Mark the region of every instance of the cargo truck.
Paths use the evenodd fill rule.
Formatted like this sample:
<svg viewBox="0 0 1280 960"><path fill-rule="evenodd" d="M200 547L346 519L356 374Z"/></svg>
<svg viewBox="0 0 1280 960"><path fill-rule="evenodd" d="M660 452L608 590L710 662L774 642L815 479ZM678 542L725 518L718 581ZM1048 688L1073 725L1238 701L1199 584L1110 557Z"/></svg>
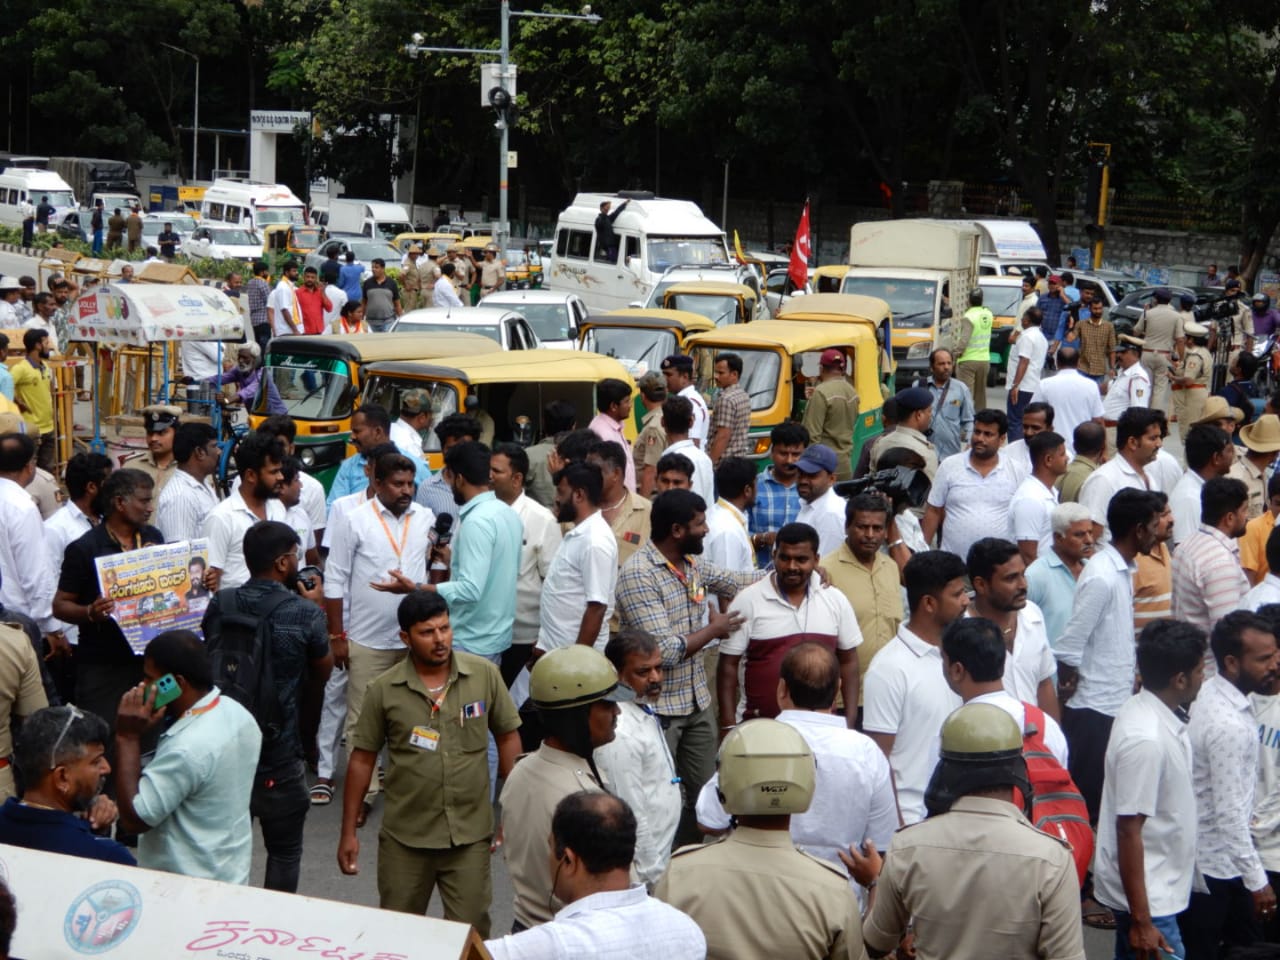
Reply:
<svg viewBox="0 0 1280 960"><path fill-rule="evenodd" d="M356 234L376 239L392 240L398 235L412 230L410 218L404 206L400 204L370 200L340 198L329 201L326 229L331 234Z"/></svg>
<svg viewBox="0 0 1280 960"><path fill-rule="evenodd" d="M118 207L122 209L135 205L141 205L133 167L127 161L70 157L50 157L50 167L69 184L80 203L87 208L92 208L100 198L108 212Z"/></svg>

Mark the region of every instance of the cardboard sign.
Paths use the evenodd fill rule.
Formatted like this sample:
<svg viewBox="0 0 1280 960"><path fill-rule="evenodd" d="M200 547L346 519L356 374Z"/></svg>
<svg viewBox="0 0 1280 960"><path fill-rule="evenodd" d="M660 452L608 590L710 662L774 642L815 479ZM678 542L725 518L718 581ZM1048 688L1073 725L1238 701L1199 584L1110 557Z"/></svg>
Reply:
<svg viewBox="0 0 1280 960"><path fill-rule="evenodd" d="M208 567L207 541L199 539L149 547L100 557L95 560L102 595L116 601L112 617L119 625L133 651L141 656L151 639L166 630L185 629L199 633L202 619L210 600L210 592L199 581Z"/></svg>
<svg viewBox="0 0 1280 960"><path fill-rule="evenodd" d="M254 960L484 960L490 957L479 937L468 925L336 902L0 845L0 876L11 889L17 905L17 927L10 954L12 960L74 960L85 957L136 958Z"/></svg>

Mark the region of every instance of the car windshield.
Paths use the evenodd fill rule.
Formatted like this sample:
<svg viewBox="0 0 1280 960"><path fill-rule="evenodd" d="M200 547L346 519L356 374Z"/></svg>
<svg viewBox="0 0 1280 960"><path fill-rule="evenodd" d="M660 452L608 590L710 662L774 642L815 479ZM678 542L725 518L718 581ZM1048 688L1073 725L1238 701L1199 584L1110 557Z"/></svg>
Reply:
<svg viewBox="0 0 1280 960"><path fill-rule="evenodd" d="M438 423L445 417L458 411L458 398L456 390L449 384L437 381L415 380L400 380L379 376L371 379L365 389L362 399L362 405L372 403L383 406L391 415L393 420L399 416L401 396L407 391L429 391L431 398L432 423ZM442 448L433 428L423 432L424 451L437 452Z"/></svg>
<svg viewBox="0 0 1280 960"><path fill-rule="evenodd" d="M984 305L996 316L1016 316L1019 307L1022 299L1021 286L1014 286L979 283L984 295Z"/></svg>
<svg viewBox="0 0 1280 960"><path fill-rule="evenodd" d="M423 323L423 322L399 322L395 328L395 332L430 333L457 332L479 334L501 344L501 327L496 324L471 324L453 321Z"/></svg>
<svg viewBox="0 0 1280 960"><path fill-rule="evenodd" d="M647 266L650 271L659 273L674 265L699 265L728 262L728 254L723 240L720 236L703 237L650 237L647 243Z"/></svg>
<svg viewBox="0 0 1280 960"><path fill-rule="evenodd" d="M625 366L635 379L649 371L658 369L663 358L678 353L675 334L668 330L635 328L593 327L587 331L584 343L584 349L616 359Z"/></svg>
<svg viewBox="0 0 1280 960"><path fill-rule="evenodd" d="M508 267L518 267L528 264L529 259L523 250L509 249L505 253L505 259Z"/></svg>
<svg viewBox="0 0 1280 960"><path fill-rule="evenodd" d="M927 280L916 280L854 275L845 277L842 292L880 298L888 303L893 314L894 327L913 328L929 328L933 324L936 295L936 282Z"/></svg>
<svg viewBox="0 0 1280 960"><path fill-rule="evenodd" d="M231 245L261 246L261 241L257 235L245 230L227 229L212 230L211 241L218 244Z"/></svg>
<svg viewBox="0 0 1280 960"><path fill-rule="evenodd" d="M700 294L676 294L669 298L667 306L672 309L686 310L704 316L720 327L734 324L738 319L739 302L735 297Z"/></svg>
<svg viewBox="0 0 1280 960"><path fill-rule="evenodd" d="M570 338L569 319L567 304L560 303L497 302L490 298L483 302L487 305L500 306L513 310L523 315L537 335L540 342L566 340Z"/></svg>
<svg viewBox="0 0 1280 960"><path fill-rule="evenodd" d="M347 364L342 361L304 355L270 354L265 371L268 382L268 390L260 390L255 405L254 413L267 414L271 412L268 408L272 388L286 406L286 412L295 418L315 420L343 419L351 414L353 398Z"/></svg>
<svg viewBox="0 0 1280 960"><path fill-rule="evenodd" d="M717 390L713 377L715 358L719 352L731 352L741 357L744 367L738 383L748 393L753 411L766 410L773 406L776 398L780 376L780 356L776 352L764 350L738 349L729 349L709 346L695 348L692 352L697 390L705 397L714 397Z"/></svg>
<svg viewBox="0 0 1280 960"><path fill-rule="evenodd" d="M305 220L302 207L258 207L254 214L255 223L260 226L265 224L286 223L304 224Z"/></svg>
<svg viewBox="0 0 1280 960"><path fill-rule="evenodd" d="M1111 291L1113 296L1117 302L1123 299L1128 295L1143 288L1146 284L1141 279L1108 279L1104 281L1106 285Z"/></svg>

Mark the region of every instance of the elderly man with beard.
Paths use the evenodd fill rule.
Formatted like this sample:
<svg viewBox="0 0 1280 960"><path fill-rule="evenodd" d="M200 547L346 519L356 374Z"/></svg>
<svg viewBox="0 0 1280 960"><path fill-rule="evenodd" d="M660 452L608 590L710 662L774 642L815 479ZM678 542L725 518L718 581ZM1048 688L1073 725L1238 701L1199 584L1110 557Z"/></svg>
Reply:
<svg viewBox="0 0 1280 960"><path fill-rule="evenodd" d="M619 680L635 692L636 700L619 704L620 711L613 741L594 750L596 764L614 793L628 803L636 816L637 830L634 864L639 879L651 888L661 878L669 862L682 807L681 783L660 721L654 709L663 687L662 655L657 639L642 631L626 630L611 638L604 652L617 671Z"/></svg>
<svg viewBox="0 0 1280 960"><path fill-rule="evenodd" d="M0 844L133 866L137 861L125 846L111 838L96 836L93 832L116 821L116 805L100 792L111 769L105 754L111 730L101 717L72 706L41 709L25 720L15 748L15 761L26 787L21 800L10 797L0 811Z"/></svg>
<svg viewBox="0 0 1280 960"><path fill-rule="evenodd" d="M260 366L261 350L256 342L248 342L240 345L237 351L236 365L231 369L208 378L206 382L219 387L233 383L238 388L234 399L247 408L253 406L263 385L263 371ZM279 395L273 381L267 378L266 387L268 394L268 414L288 414L288 409ZM224 405L228 402L224 395L219 395L219 403Z"/></svg>

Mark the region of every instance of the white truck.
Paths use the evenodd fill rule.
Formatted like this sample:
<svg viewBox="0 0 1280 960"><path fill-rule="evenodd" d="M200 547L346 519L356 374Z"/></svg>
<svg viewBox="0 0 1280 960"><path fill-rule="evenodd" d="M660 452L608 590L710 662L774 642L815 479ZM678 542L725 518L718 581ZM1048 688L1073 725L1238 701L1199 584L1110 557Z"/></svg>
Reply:
<svg viewBox="0 0 1280 960"><path fill-rule="evenodd" d="M849 267L843 282L842 292L882 298L892 307L894 331L903 330L902 346L895 342L893 351L898 367L898 382L905 383L928 370L928 357L936 345L946 344L952 318L967 309L968 294L978 283L981 233L972 222L925 219L856 222L851 229ZM911 330L930 330L927 340L904 335Z"/></svg>
<svg viewBox="0 0 1280 960"><path fill-rule="evenodd" d="M608 310L624 308L636 301L645 302L670 266L704 267L731 263L723 231L708 219L692 201L657 198L652 193L635 191L612 194L580 193L558 217L554 245L544 283L547 289L576 293L593 309ZM616 243L612 250L599 243L594 224L604 202L610 202Z"/></svg>
<svg viewBox="0 0 1280 960"><path fill-rule="evenodd" d="M402 233L412 232L413 228L407 210L400 204L371 200L341 198L329 200L327 221L325 225L329 233L357 234L374 239L390 240Z"/></svg>

